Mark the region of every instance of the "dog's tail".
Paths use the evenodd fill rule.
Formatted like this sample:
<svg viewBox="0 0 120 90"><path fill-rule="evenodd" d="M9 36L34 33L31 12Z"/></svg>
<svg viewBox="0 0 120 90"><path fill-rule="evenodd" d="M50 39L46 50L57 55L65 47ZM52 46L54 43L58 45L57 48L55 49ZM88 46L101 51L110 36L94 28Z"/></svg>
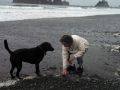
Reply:
<svg viewBox="0 0 120 90"><path fill-rule="evenodd" d="M13 52L9 49L7 41L8 40L4 40L4 44L5 48L10 54L11 56Z"/></svg>

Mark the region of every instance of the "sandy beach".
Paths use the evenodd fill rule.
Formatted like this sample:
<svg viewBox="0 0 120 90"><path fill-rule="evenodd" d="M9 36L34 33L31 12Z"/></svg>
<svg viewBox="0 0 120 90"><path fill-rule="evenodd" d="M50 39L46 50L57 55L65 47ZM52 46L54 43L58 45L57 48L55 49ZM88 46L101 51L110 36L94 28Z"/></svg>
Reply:
<svg viewBox="0 0 120 90"><path fill-rule="evenodd" d="M1 87L1 90L35 90L56 90L58 86L61 90L91 90L90 88L94 88L92 90L120 90L120 55L119 50L115 49L117 48L117 45L119 49L120 41L120 36L114 36L114 34L120 33L120 15L104 15L102 16L97 16L70 18L57 18L26 20L14 21L0 22L0 83L10 80L10 76L9 71L11 67L11 65L9 59L9 53L5 50L3 41L7 38L9 46L12 51L13 51L20 48L28 48L35 47L43 42L50 42L55 49L55 51L53 52L47 52L47 54L44 58L42 62L40 64L40 68L42 76L38 78L37 77L31 80L24 80L20 81L15 85L5 88L7 87ZM87 39L90 43L90 47L84 57L84 64L83 62L84 71L81 77L75 74L69 75L66 78L61 76L62 60L62 55L61 44L59 40L63 34L76 34L81 36ZM35 65L32 65L27 63L23 63L23 67L20 73L20 76L24 77L24 78L28 76L36 76L35 71ZM75 62L76 66L77 68L77 64L75 60Z"/></svg>

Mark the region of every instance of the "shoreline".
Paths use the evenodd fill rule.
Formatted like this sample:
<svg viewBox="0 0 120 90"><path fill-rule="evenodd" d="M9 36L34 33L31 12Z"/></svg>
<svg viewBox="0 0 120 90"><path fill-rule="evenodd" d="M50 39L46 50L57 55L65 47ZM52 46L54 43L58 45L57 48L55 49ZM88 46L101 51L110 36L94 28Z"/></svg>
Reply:
<svg viewBox="0 0 120 90"><path fill-rule="evenodd" d="M0 82L4 82L8 80L10 77L9 71L11 67L11 65L9 59L9 54L4 48L3 40L6 39L8 40L8 44L11 50L13 51L20 48L29 48L34 47L46 41L51 43L55 50L54 52L48 52L41 63L40 62L40 67L41 73L43 76L39 78L43 78L47 82L46 78L50 75L57 75L59 76L57 80L61 79L62 58L61 53L61 45L59 41L60 37L65 34L76 34L81 36L87 39L91 44L90 48L89 48L84 57L83 68L84 66L84 71L82 75L81 79L85 77L90 77L90 81L88 84L93 81L91 81L92 76L96 78L96 76L102 78L110 79L114 80L114 79L119 81L120 77L119 73L120 65L119 57L120 59L120 53L118 52L111 51L112 47L110 47L115 44L119 46L120 42L119 37L114 37L114 33L119 33L120 27L119 28L120 22L119 23L120 17L119 19L120 15L100 15L98 16L81 17L65 18L52 18L40 19L26 20L14 21L0 22L1 29L0 32L0 50L1 48L0 55L1 64L0 67ZM23 67L20 73L20 76L24 77L31 76L35 76L35 66L27 63L23 63ZM75 77L77 76L73 74L66 79L72 83L70 79ZM56 67L56 71L49 68L52 67ZM19 81L23 83L27 82L27 80L26 80L22 80L24 81ZM60 85L61 85L64 80L62 78ZM30 80L31 84L35 80ZM39 81L39 83L43 83L41 82L43 81L39 80L36 83ZM52 80L55 78L50 76ZM50 82L52 83L57 81L54 81L54 80ZM76 66L77 68L76 60L75 62ZM45 75L47 76L45 78L44 75ZM83 82L87 83L87 81ZM113 90L113 87L112 89L109 90ZM98 82L100 81L95 81Z"/></svg>
<svg viewBox="0 0 120 90"><path fill-rule="evenodd" d="M1 22L6 22L19 21L29 20L33 20L46 19L57 19L70 18L80 18L91 17L95 17L99 16L97 17L102 16L107 16L120 15L120 14L105 14L103 15L94 15L86 16L82 16L70 17L53 17L47 18L49 17L43 18L37 18L33 19L35 18L31 19L27 19L17 20L12 20L4 21L0 21Z"/></svg>

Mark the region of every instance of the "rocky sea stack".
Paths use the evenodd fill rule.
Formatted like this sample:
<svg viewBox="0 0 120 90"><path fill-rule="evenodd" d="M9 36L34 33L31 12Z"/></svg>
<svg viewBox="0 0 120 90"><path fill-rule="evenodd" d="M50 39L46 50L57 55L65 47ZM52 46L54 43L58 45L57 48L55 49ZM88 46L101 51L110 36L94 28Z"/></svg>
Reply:
<svg viewBox="0 0 120 90"><path fill-rule="evenodd" d="M94 6L97 7L109 7L108 2L104 0L100 1Z"/></svg>
<svg viewBox="0 0 120 90"><path fill-rule="evenodd" d="M34 4L43 4L56 5L70 5L68 4L70 3L65 0L64 1L60 0L13 0L13 3L21 3Z"/></svg>

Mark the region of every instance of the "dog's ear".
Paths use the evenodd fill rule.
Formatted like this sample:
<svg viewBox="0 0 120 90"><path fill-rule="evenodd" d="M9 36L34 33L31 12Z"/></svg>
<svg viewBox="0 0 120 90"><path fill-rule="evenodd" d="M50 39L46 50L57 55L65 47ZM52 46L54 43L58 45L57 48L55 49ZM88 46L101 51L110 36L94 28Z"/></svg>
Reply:
<svg viewBox="0 0 120 90"><path fill-rule="evenodd" d="M42 44L44 49L50 48L48 47L52 45L49 44L51 43L45 42L43 43Z"/></svg>
<svg viewBox="0 0 120 90"><path fill-rule="evenodd" d="M42 47L44 51L53 51L54 49L50 43L49 42L45 42L41 44L41 48Z"/></svg>

